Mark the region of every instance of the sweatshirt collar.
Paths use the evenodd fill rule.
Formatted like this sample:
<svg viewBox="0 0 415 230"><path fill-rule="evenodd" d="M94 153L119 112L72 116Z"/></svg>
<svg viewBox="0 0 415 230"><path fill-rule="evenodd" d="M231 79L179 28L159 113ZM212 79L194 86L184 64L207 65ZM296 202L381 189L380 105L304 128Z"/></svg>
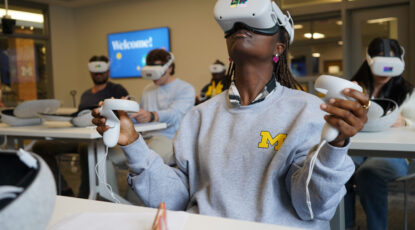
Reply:
<svg viewBox="0 0 415 230"><path fill-rule="evenodd" d="M277 83L276 82L276 78L274 72L273 75L271 79L253 101L249 103L249 105L253 104L258 103L266 99L276 88ZM241 98L238 90L233 80L232 81L230 87L228 91L228 97L230 102L232 106L237 107L242 106L241 102Z"/></svg>

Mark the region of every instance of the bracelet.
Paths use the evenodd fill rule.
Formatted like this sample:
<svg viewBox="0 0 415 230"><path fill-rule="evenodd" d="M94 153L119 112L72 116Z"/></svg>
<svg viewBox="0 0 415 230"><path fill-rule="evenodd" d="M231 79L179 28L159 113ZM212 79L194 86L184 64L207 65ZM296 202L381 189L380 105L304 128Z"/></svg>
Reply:
<svg viewBox="0 0 415 230"><path fill-rule="evenodd" d="M155 120L155 116L153 112L150 112L151 116L151 117L149 122L153 122Z"/></svg>

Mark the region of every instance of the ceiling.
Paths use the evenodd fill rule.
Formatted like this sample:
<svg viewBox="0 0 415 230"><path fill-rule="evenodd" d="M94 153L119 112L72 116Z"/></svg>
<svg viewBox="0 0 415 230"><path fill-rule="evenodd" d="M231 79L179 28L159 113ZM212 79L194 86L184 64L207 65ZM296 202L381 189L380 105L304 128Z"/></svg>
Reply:
<svg viewBox="0 0 415 230"><path fill-rule="evenodd" d="M25 1L49 4L59 5L69 7L75 7L73 8L88 6L111 1L116 1L114 0L27 0Z"/></svg>

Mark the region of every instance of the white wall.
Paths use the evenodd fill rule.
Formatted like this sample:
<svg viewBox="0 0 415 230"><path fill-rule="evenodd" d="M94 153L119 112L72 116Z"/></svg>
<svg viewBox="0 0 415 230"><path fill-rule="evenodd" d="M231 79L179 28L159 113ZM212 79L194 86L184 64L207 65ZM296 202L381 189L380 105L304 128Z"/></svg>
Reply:
<svg viewBox="0 0 415 230"><path fill-rule="evenodd" d="M213 8L216 0L195 1L191 0L176 0L172 1L166 0L125 0L104 3L94 6L74 9L52 6L50 8L51 22L52 54L55 97L64 101L64 106L72 106L72 100L68 92L74 88L78 91L77 100L79 101L80 94L92 85L87 69L88 58L96 54L107 54L106 36L109 33L167 26L171 29L171 46L176 58L176 76L192 84L198 92L210 79L210 74L207 67L218 58L226 63L228 58L224 35L214 19L213 14ZM130 94L138 98L143 88L149 81L138 79L121 79L113 81L121 84L128 90Z"/></svg>
<svg viewBox="0 0 415 230"><path fill-rule="evenodd" d="M69 107L73 105L72 98L69 92L74 89L78 91L78 95L79 97L80 80L79 67L76 62L78 58L78 37L77 35L73 9L56 6L50 6L50 19L51 40L52 62L53 79L54 93L55 97L63 102L63 106Z"/></svg>

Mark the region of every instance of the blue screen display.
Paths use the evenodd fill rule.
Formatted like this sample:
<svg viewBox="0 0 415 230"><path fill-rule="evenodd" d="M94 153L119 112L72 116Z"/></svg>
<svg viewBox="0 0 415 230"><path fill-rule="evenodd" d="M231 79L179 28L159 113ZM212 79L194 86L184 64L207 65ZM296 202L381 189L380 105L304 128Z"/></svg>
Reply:
<svg viewBox="0 0 415 230"><path fill-rule="evenodd" d="M393 67L389 67L385 66L383 71L386 72L392 72L393 71Z"/></svg>
<svg viewBox="0 0 415 230"><path fill-rule="evenodd" d="M119 33L108 34L107 40L108 42L108 54L110 61L110 78L118 78L141 77L141 70L146 64L146 57L149 52L154 49L164 49L170 52L170 47L169 28L165 27L159 28Z"/></svg>

